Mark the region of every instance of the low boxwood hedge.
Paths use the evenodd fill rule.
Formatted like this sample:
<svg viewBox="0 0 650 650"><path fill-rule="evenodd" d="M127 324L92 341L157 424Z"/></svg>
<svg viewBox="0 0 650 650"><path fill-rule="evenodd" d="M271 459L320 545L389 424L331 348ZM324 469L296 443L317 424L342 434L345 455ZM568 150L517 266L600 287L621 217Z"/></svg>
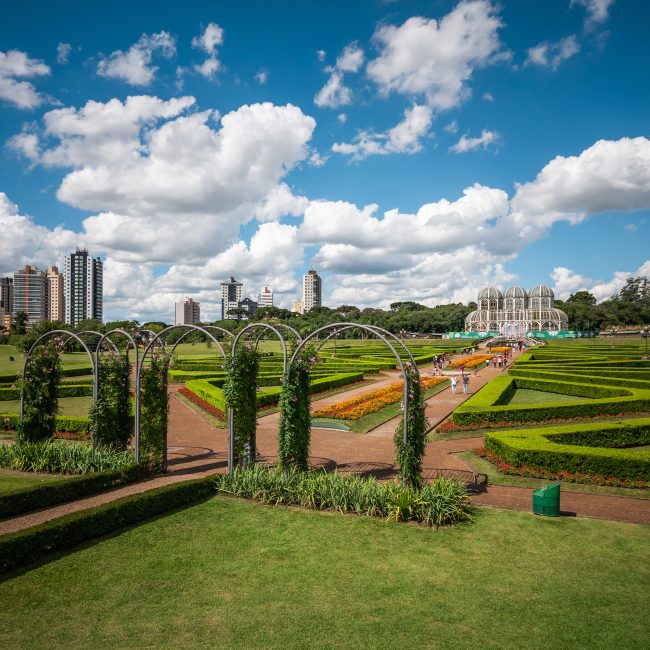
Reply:
<svg viewBox="0 0 650 650"><path fill-rule="evenodd" d="M90 430L90 419L86 417L68 416L56 416L56 432L62 432L84 434L89 434ZM0 430L16 430L20 418L19 414L11 413L0 413Z"/></svg>
<svg viewBox="0 0 650 650"><path fill-rule="evenodd" d="M0 495L0 518L12 517L29 512L95 494L108 489L134 482L150 474L149 470L143 465L133 465L125 469L108 471L70 478L42 485L35 486L6 494Z"/></svg>
<svg viewBox="0 0 650 650"><path fill-rule="evenodd" d="M587 384L582 384L507 376L496 378L455 410L452 416L453 423L463 426L481 423L507 422L512 423L618 415L628 413L639 413L650 412L650 391L631 388L616 388ZM515 388L521 388L589 398L589 401L562 402L530 405L526 404L514 405L503 403L508 401Z"/></svg>
<svg viewBox="0 0 650 650"><path fill-rule="evenodd" d="M92 384L78 383L72 383L70 384L58 384L56 392L58 398L88 396L92 396L93 390ZM0 386L0 401L19 400L21 396L21 391L19 387L11 387L15 385L8 386Z"/></svg>
<svg viewBox="0 0 650 650"><path fill-rule="evenodd" d="M227 407L223 391L220 386L223 382L218 379L205 379L201 380L194 380L186 382L186 388L198 397L222 412L226 412ZM363 380L363 372L356 373L343 373L313 378L310 385L310 392L314 393ZM277 404L281 390L281 386L264 387L257 394L257 407Z"/></svg>
<svg viewBox="0 0 650 650"><path fill-rule="evenodd" d="M210 477L202 479L172 484L127 497L93 508L73 513L28 529L0 537L0 572L4 572L33 563L50 553L73 547L85 541L105 535L143 521L157 515L190 505L215 494L214 480Z"/></svg>
<svg viewBox="0 0 650 650"><path fill-rule="evenodd" d="M588 473L606 477L613 476L621 479L650 481L650 452L625 448L650 444L650 418L642 418L631 421L621 421L607 424L599 423L566 425L562 426L498 431L488 433L485 438L485 448L507 463L517 466L525 465L557 472Z"/></svg>
<svg viewBox="0 0 650 650"><path fill-rule="evenodd" d="M616 373L611 376L604 375L599 372L596 375L591 372L584 373L576 372L566 372L533 370L521 368L512 368L509 374L512 376L524 378L536 378L545 379L551 381L573 381L581 383L585 383L603 386L615 386L637 388L650 390L650 381L644 381L644 376L637 379L632 379L620 376Z"/></svg>

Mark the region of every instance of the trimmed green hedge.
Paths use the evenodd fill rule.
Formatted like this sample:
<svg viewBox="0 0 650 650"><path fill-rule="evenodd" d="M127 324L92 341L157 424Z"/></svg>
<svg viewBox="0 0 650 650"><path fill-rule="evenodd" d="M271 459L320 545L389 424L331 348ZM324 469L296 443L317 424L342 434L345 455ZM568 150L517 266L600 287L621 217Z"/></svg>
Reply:
<svg viewBox="0 0 650 650"><path fill-rule="evenodd" d="M628 388L615 388L586 384L582 384L507 376L501 376L496 378L455 410L451 418L456 425L464 426L486 422L501 422L512 423L618 415L626 413L650 412L650 391ZM530 405L526 404L514 405L504 404L510 397L506 394L513 391L515 387L589 398L589 401L563 402Z"/></svg>
<svg viewBox="0 0 650 650"><path fill-rule="evenodd" d="M56 393L58 398L92 396L93 390L92 384L76 383L69 384L58 384ZM19 400L21 396L20 387L13 388L9 387L0 387L0 401L11 400Z"/></svg>
<svg viewBox="0 0 650 650"><path fill-rule="evenodd" d="M485 449L493 453L506 462L516 466L526 465L556 472L588 473L605 477L616 477L622 479L650 481L650 452L624 448L650 444L650 417L636 420L602 424L583 424L489 432L485 438Z"/></svg>
<svg viewBox="0 0 650 650"><path fill-rule="evenodd" d="M185 384L187 389L209 404L225 413L227 408L223 391L220 387L222 380L203 379L189 381ZM315 377L310 384L310 393L314 393L363 380L363 373L342 373L320 377ZM257 393L257 407L277 404L281 391L281 386L265 387L263 391Z"/></svg>
<svg viewBox="0 0 650 650"><path fill-rule="evenodd" d="M56 416L56 432L62 432L82 434L90 434L90 419L86 417L68 416ZM16 430L20 418L19 414L12 413L6 414L0 413L0 430L6 429L9 430ZM7 421L5 424L5 418Z"/></svg>
<svg viewBox="0 0 650 650"><path fill-rule="evenodd" d="M0 495L0 518L12 517L95 494L105 490L134 482L148 475L149 471L143 465L133 465L124 469L100 472L36 486L7 494Z"/></svg>
<svg viewBox="0 0 650 650"><path fill-rule="evenodd" d="M70 548L88 540L93 539L141 522L154 516L193 504L214 494L215 490L213 477L173 484L150 490L140 494L128 496L98 507L80 511L25 530L0 537L0 572L4 572L33 563L50 553Z"/></svg>
<svg viewBox="0 0 650 650"><path fill-rule="evenodd" d="M79 367L66 368L64 367L60 373L64 377L91 375L92 373L90 367L85 367L77 368ZM21 378L21 372L17 373L8 373L0 374L0 384L6 383L11 384Z"/></svg>
<svg viewBox="0 0 650 650"><path fill-rule="evenodd" d="M600 372L596 375L593 374L594 371L588 371L583 373L557 372L537 370L533 370L522 368L512 368L509 374L518 378L537 378L549 380L566 381L572 380L579 383L585 383L604 386L629 387L650 390L650 381L644 381L644 376L637 379L632 379L620 376L615 372L610 377ZM650 380L650 373L648 377Z"/></svg>

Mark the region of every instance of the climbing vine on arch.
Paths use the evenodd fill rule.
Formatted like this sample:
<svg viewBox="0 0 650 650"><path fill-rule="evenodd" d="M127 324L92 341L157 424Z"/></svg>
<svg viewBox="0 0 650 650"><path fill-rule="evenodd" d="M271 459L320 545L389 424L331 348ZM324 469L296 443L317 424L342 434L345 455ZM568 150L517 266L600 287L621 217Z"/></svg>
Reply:
<svg viewBox="0 0 650 650"><path fill-rule="evenodd" d="M255 463L256 457L257 392L257 378L259 367L259 354L253 346L248 343L235 349L234 357L229 357L226 363L227 377L223 386L224 394L228 406L233 409L234 422L233 451L233 464L246 467Z"/></svg>
<svg viewBox="0 0 650 650"><path fill-rule="evenodd" d="M308 465L311 425L310 406L310 371L317 360L315 347L309 346L300 351L283 377L282 389L279 401L280 416L279 431L279 466L285 470L291 468L306 472Z"/></svg>
<svg viewBox="0 0 650 650"><path fill-rule="evenodd" d="M155 351L151 355L150 364L141 368L140 381L141 429L140 434L140 461L162 469L166 468L167 442L167 431L169 404L167 388L168 378L169 356Z"/></svg>
<svg viewBox="0 0 650 650"><path fill-rule="evenodd" d="M425 412L425 406L418 371L408 362L405 367L408 380L408 403L406 416L407 424L407 440L404 442L404 421L402 417L394 435L396 454L396 462L400 468L400 474L404 482L413 487L419 487L422 482L422 460L425 451L427 423Z"/></svg>
<svg viewBox="0 0 650 650"><path fill-rule="evenodd" d="M58 336L38 346L30 355L24 371L23 392L23 416L17 428L17 438L19 442L36 442L52 438L56 430L56 415L58 410L57 387L61 377L61 368L60 355L64 346L64 340Z"/></svg>

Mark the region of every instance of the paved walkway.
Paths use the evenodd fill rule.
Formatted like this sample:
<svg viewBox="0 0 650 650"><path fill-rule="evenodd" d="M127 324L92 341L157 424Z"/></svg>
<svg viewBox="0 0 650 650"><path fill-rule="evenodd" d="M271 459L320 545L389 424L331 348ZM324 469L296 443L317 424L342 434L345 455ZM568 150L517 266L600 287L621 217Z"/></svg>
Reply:
<svg viewBox="0 0 650 650"><path fill-rule="evenodd" d="M173 395L181 387L173 384L170 388L169 441L169 472L164 476L142 481L97 495L0 522L0 534L17 531L69 513L92 507L119 498L171 483L225 471L227 458L227 431L213 427L205 417L198 414ZM345 472L359 472L385 478L395 476L393 434L400 418L395 418L366 435L331 429L312 429L311 460L313 466L330 468ZM562 491L561 510L581 516L650 524L650 500L586 494ZM469 466L455 454L460 451L471 450L482 445L482 437L428 442L423 463L425 477L432 468L468 470ZM531 511L532 489L490 485L484 493L472 497L475 504ZM426 413L432 426L442 420L465 399L460 382L455 396L449 387L427 400ZM263 460L274 462L277 457L277 432L279 413L259 418L257 434L259 452ZM313 407L317 408L377 389L399 379L398 372L390 372L378 382L356 388L348 392L314 401ZM496 368L485 368L471 375L469 397L504 369ZM431 367L421 369L422 374L431 373Z"/></svg>

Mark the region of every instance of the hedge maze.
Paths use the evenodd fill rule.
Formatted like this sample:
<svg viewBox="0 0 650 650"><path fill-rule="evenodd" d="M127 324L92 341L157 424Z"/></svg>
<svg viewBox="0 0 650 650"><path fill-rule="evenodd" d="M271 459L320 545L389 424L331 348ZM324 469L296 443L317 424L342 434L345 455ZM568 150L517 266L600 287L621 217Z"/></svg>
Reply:
<svg viewBox="0 0 650 650"><path fill-rule="evenodd" d="M485 450L491 457L515 467L541 469L559 474L591 476L595 482L611 482L614 478L621 482L650 487L650 415L650 362L644 359L641 345L566 344L557 343L534 349L520 357L505 376L498 377L455 410L452 417L453 425L461 428L490 429L485 438ZM531 391L529 402L511 403L519 390Z"/></svg>

